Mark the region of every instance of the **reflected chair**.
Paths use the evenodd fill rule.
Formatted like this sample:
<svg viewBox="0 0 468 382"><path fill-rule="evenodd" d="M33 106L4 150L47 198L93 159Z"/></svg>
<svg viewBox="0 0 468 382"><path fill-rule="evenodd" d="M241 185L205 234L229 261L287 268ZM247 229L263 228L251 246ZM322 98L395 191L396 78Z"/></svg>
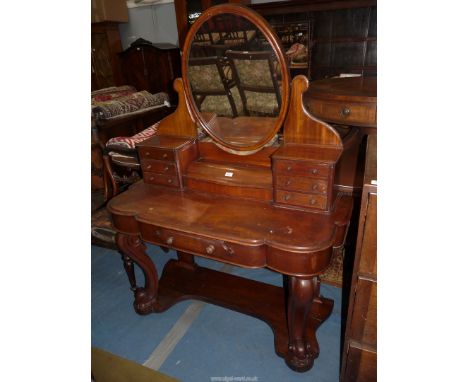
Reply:
<svg viewBox="0 0 468 382"><path fill-rule="evenodd" d="M246 52L227 50L226 56L231 65L235 82L239 91L242 102L245 115L250 116L276 116L281 108L281 90L279 84L276 66L271 52L256 51L254 52Z"/></svg>
<svg viewBox="0 0 468 382"><path fill-rule="evenodd" d="M221 116L237 117L240 113L242 105L239 93L231 74L232 70L227 62L216 56L195 58L190 59L188 69L188 75L194 99L199 110L203 112L211 112Z"/></svg>

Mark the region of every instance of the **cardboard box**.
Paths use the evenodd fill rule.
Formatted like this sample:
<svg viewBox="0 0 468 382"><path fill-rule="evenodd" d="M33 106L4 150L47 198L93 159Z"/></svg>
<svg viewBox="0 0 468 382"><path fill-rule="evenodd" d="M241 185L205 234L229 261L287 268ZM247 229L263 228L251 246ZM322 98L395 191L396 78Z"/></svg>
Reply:
<svg viewBox="0 0 468 382"><path fill-rule="evenodd" d="M106 21L121 22L128 22L128 9L126 4L126 0L91 0L91 22L102 22Z"/></svg>

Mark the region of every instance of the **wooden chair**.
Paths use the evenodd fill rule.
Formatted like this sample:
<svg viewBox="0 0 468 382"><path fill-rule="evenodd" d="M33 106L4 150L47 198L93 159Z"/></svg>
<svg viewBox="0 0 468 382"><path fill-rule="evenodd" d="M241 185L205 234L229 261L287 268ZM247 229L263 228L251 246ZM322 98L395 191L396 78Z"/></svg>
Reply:
<svg viewBox="0 0 468 382"><path fill-rule="evenodd" d="M188 70L191 81L193 95L196 103L199 110L213 112L221 116L237 117L239 114L238 106L240 106L240 98L233 79L231 74L232 70L227 62L221 58L214 56L209 57L191 58L189 62L189 66ZM235 96L238 100L236 104Z"/></svg>
<svg viewBox="0 0 468 382"><path fill-rule="evenodd" d="M245 115L250 116L250 115L271 116L277 115L281 107L281 94L276 67L272 57L272 53L263 51L247 52L228 50L226 56L231 65L235 82L239 91L243 106Z"/></svg>

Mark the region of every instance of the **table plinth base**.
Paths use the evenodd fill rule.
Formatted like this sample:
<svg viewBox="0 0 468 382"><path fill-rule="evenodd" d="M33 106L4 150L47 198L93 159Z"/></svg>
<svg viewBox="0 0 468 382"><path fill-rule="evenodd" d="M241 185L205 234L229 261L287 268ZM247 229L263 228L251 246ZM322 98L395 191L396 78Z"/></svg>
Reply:
<svg viewBox="0 0 468 382"><path fill-rule="evenodd" d="M308 371L313 365L314 359L318 357L319 349L315 333L320 324L330 315L333 308L333 300L318 296L314 297L307 314L305 325L305 333L307 348L305 357L292 350L293 345L289 345L287 313L288 311L287 294L283 288L255 281L190 264L182 261L170 260L164 268L157 290L157 296L150 301L141 301L145 296L144 290L139 287L135 293L135 310L142 315L153 312L163 312L178 302L189 299L195 299L214 304L258 318L267 323L273 329L275 349L277 355L285 359L289 367L296 371Z"/></svg>

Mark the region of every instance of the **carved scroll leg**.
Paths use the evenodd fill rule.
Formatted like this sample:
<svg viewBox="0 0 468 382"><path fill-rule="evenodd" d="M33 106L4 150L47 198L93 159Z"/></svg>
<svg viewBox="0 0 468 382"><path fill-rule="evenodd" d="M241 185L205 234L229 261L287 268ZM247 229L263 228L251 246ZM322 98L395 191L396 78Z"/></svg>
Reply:
<svg viewBox="0 0 468 382"><path fill-rule="evenodd" d="M306 337L307 329L306 329L308 313L314 298L316 296L317 278L304 278L289 276L288 287L289 291L287 307L288 327L289 341L288 348L288 352L285 357L285 361L290 368L296 371L303 372L309 370L313 365L314 360L317 355L317 347L316 338L309 339Z"/></svg>
<svg viewBox="0 0 468 382"><path fill-rule="evenodd" d="M136 288L134 306L136 312L140 314L147 314L153 311L153 308L156 304L158 285L158 276L157 271L152 261L146 253L146 248L144 244L137 235L127 235L118 233L116 237L116 241L119 249L124 255L128 257L140 267L143 271L145 279L145 284L144 288ZM132 285L132 280L129 281Z"/></svg>
<svg viewBox="0 0 468 382"><path fill-rule="evenodd" d="M127 274L131 288L132 291L135 292L137 288L136 285L136 281L134 269L134 263L132 259L126 255L122 253L122 258L125 270Z"/></svg>

